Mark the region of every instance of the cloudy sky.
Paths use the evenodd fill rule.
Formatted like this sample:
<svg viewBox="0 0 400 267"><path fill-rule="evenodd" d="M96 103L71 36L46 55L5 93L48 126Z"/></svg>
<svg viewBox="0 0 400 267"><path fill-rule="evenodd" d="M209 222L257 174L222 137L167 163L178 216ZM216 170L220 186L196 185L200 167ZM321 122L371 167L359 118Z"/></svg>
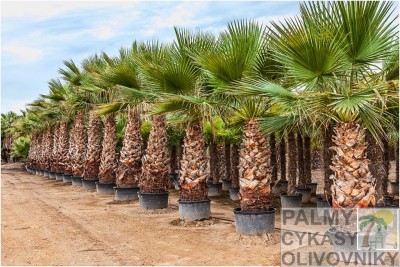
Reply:
<svg viewBox="0 0 400 267"><path fill-rule="evenodd" d="M133 40L143 41L157 39L161 41L172 41L174 36L173 26L196 28L217 33L224 28L229 20L244 18L250 18L265 23L271 20L277 20L298 14L298 2L292 1L218 1L107 1L103 2L95 1L14 1L2 1L1 8L1 112L13 111L17 112L40 95L48 92L47 82L51 79L58 77L58 69L63 67L63 60L73 59L76 63L80 63L83 58L98 52L104 51L111 55L116 54L119 48L123 46L129 46Z"/></svg>

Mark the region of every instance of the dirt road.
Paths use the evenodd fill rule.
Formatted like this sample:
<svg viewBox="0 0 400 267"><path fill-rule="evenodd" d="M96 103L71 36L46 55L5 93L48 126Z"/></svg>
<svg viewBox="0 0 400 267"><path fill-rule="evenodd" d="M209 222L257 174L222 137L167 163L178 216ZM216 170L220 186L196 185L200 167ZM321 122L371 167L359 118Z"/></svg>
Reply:
<svg viewBox="0 0 400 267"><path fill-rule="evenodd" d="M218 198L212 200L212 215L214 219L209 225L177 226L172 223L179 217L177 204L178 194L174 189L170 195L170 205L168 209L160 211L148 211L140 209L137 201L131 203L117 204L113 201L113 196L100 196L95 192L90 192L56 181L26 173L19 164L2 165L2 251L1 255L2 265L279 265L279 232L270 236L254 237L241 237L235 233L232 209L238 205L226 198Z"/></svg>

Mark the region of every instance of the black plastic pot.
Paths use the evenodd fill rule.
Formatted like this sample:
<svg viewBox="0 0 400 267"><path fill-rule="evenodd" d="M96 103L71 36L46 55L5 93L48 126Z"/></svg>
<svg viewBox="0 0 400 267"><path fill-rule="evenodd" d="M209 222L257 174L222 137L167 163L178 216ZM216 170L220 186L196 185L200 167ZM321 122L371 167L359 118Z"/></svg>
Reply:
<svg viewBox="0 0 400 267"><path fill-rule="evenodd" d="M317 188L318 184L316 183L307 183L306 185L306 189L307 188L311 189L311 196L316 196Z"/></svg>
<svg viewBox="0 0 400 267"><path fill-rule="evenodd" d="M384 196L384 206L392 206L394 201L394 198L391 196Z"/></svg>
<svg viewBox="0 0 400 267"><path fill-rule="evenodd" d="M79 177L71 176L72 186L82 186L82 177Z"/></svg>
<svg viewBox="0 0 400 267"><path fill-rule="evenodd" d="M114 195L114 188L116 185L115 183L111 183L107 184L98 182L95 182L96 188L96 190L98 194L107 195ZM82 180L82 184L84 181L85 180Z"/></svg>
<svg viewBox="0 0 400 267"><path fill-rule="evenodd" d="M293 195L282 194L280 197L281 201L281 207L284 208L300 208L302 204L302 196L301 194Z"/></svg>
<svg viewBox="0 0 400 267"><path fill-rule="evenodd" d="M40 176L44 176L44 171L40 170L39 173Z"/></svg>
<svg viewBox="0 0 400 267"><path fill-rule="evenodd" d="M318 197L316 198L317 208L331 208L331 207L329 203L325 198L322 197Z"/></svg>
<svg viewBox="0 0 400 267"><path fill-rule="evenodd" d="M288 183L287 180L280 180L275 184L277 185L273 186L271 190L274 195L278 195L278 196L282 194L286 194L287 192Z"/></svg>
<svg viewBox="0 0 400 267"><path fill-rule="evenodd" d="M394 182L390 182L390 187L389 185L390 189L391 195L395 196L399 196L399 183L397 182L398 183Z"/></svg>
<svg viewBox="0 0 400 267"><path fill-rule="evenodd" d="M139 187L129 188L124 188L114 187L115 200L118 201L122 201L137 200L138 198Z"/></svg>
<svg viewBox="0 0 400 267"><path fill-rule="evenodd" d="M46 177L50 178L49 173L48 171L43 171L43 176Z"/></svg>
<svg viewBox="0 0 400 267"><path fill-rule="evenodd" d="M208 183L208 196L211 197L217 196L221 196L222 192L222 183L215 184L211 183Z"/></svg>
<svg viewBox="0 0 400 267"><path fill-rule="evenodd" d="M195 221L196 220L207 219L210 217L211 211L210 204L210 200L194 201L186 201L180 200L178 201L179 207L179 216L181 220Z"/></svg>
<svg viewBox="0 0 400 267"><path fill-rule="evenodd" d="M241 189L237 188L230 188L229 191L230 195L230 199L234 201L238 201L239 199L239 190Z"/></svg>
<svg viewBox="0 0 400 267"><path fill-rule="evenodd" d="M311 189L309 188L298 188L296 189L297 193L302 195L302 202L303 204L306 203L310 202L311 194Z"/></svg>
<svg viewBox="0 0 400 267"><path fill-rule="evenodd" d="M238 234L249 235L254 235L266 233L271 233L274 231L275 223L275 216L276 208L270 208L266 211L250 212L245 212L241 211L241 208L236 208L233 210L235 218L236 231Z"/></svg>
<svg viewBox="0 0 400 267"><path fill-rule="evenodd" d="M96 182L98 182L98 179L94 180L87 179L83 178L82 181L82 188L85 190L89 190L96 189Z"/></svg>
<svg viewBox="0 0 400 267"><path fill-rule="evenodd" d="M63 183L72 183L72 175L61 175L62 177ZM57 176L58 178L58 175Z"/></svg>
<svg viewBox="0 0 400 267"><path fill-rule="evenodd" d="M174 180L174 188L177 190L181 189L179 187L179 180Z"/></svg>
<svg viewBox="0 0 400 267"><path fill-rule="evenodd" d="M232 186L232 181L230 180L221 180L222 184L222 191L229 191L229 190Z"/></svg>
<svg viewBox="0 0 400 267"><path fill-rule="evenodd" d="M50 177L54 177L55 180L59 181L63 181L63 175L57 175L56 173L52 173L54 174Z"/></svg>
<svg viewBox="0 0 400 267"><path fill-rule="evenodd" d="M141 208L148 209L160 209L167 208L168 206L168 197L169 193L168 192L156 193L144 193L140 192L138 193L139 201L139 205Z"/></svg>

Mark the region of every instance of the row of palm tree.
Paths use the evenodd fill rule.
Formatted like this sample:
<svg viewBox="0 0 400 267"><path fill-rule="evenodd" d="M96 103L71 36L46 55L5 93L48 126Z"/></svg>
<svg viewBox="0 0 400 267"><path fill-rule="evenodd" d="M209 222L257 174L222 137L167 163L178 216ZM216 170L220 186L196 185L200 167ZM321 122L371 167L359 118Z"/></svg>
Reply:
<svg viewBox="0 0 400 267"><path fill-rule="evenodd" d="M85 59L80 69L73 61L66 61L60 70L61 80L56 79L49 82L50 92L31 104L15 131L23 135L33 135L27 164L32 168L47 169L89 179L99 179L101 183L116 183L120 187L140 186L142 192L167 192L171 161L168 146L168 126L184 133L183 146L180 150L180 199L190 201L199 201L208 199L208 181L216 183L222 178L231 177L234 186L239 186L242 211L266 210L271 204L271 186L277 178L276 148L279 144L282 180L286 179L285 152L288 156L288 168L289 194L311 181L310 146L318 140L324 145L325 192L334 207L362 207L373 206L382 199L385 192L376 186L378 177L370 171L365 134L371 135L373 141L369 146L383 147L385 143L395 147L398 143L398 27L392 2L312 2L300 4L300 15L281 22L272 22L269 27L247 20L231 21L219 36L175 27L175 40L170 44L134 42L130 48L121 48L118 56L112 57L103 53ZM140 122L152 119L152 126L145 149L140 132ZM126 120L122 149L118 148L117 123ZM219 120L223 125L223 134L217 132ZM206 127L211 128L211 135L207 134Z"/></svg>

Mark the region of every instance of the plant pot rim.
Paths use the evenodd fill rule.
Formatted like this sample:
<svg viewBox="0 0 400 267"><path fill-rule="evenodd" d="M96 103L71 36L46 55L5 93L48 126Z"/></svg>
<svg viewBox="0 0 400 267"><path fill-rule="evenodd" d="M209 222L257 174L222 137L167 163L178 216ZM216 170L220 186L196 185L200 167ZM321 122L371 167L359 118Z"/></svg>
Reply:
<svg viewBox="0 0 400 267"><path fill-rule="evenodd" d="M209 185L222 185L222 182L215 183L211 182L206 183Z"/></svg>
<svg viewBox="0 0 400 267"><path fill-rule="evenodd" d="M314 182L310 182L312 183L306 183L306 185L318 185L318 183Z"/></svg>
<svg viewBox="0 0 400 267"><path fill-rule="evenodd" d="M143 195L162 195L169 194L168 190L167 192L143 192L139 191L138 194Z"/></svg>
<svg viewBox="0 0 400 267"><path fill-rule="evenodd" d="M309 188L296 188L296 190L310 190L310 191L313 189Z"/></svg>
<svg viewBox="0 0 400 267"><path fill-rule="evenodd" d="M276 209L272 207L269 207L268 210L258 211L242 211L240 207L238 208L234 208L233 210L234 214L249 215L267 214L268 214L277 212L276 211Z"/></svg>
<svg viewBox="0 0 400 267"><path fill-rule="evenodd" d="M96 184L105 185L117 185L114 183L101 183L101 182L97 180L98 181L94 180L88 180L91 181L95 181ZM85 180L84 178L83 180Z"/></svg>
<svg viewBox="0 0 400 267"><path fill-rule="evenodd" d="M189 204L204 203L212 201L210 199L204 200L200 200L196 201L192 200L183 200L179 199L177 202L180 204Z"/></svg>
<svg viewBox="0 0 400 267"><path fill-rule="evenodd" d="M287 193L283 193L279 196L290 197L302 197L302 195L303 194L299 193L292 195L288 195Z"/></svg>
<svg viewBox="0 0 400 267"><path fill-rule="evenodd" d="M288 183L288 181L286 178L285 180L279 179L277 183Z"/></svg>
<svg viewBox="0 0 400 267"><path fill-rule="evenodd" d="M122 190L120 189L124 190L122 189L128 189L126 190L130 189L128 190L135 189L139 189L138 185L137 187L120 187L116 186L112 188L117 189Z"/></svg>
<svg viewBox="0 0 400 267"><path fill-rule="evenodd" d="M399 182L393 181L395 182L391 181L389 182L392 184L399 184Z"/></svg>
<svg viewBox="0 0 400 267"><path fill-rule="evenodd" d="M231 187L230 189L229 187L229 191L231 189L236 190L240 190L240 187L235 188Z"/></svg>

